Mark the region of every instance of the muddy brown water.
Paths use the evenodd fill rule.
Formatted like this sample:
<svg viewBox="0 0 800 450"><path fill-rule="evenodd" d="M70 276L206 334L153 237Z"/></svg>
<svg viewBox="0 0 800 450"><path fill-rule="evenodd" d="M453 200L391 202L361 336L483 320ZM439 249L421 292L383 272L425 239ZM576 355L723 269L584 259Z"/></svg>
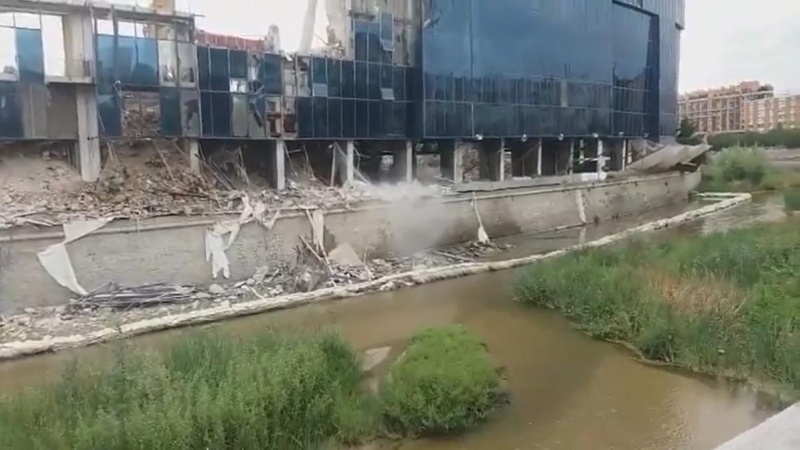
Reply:
<svg viewBox="0 0 800 450"><path fill-rule="evenodd" d="M421 440L377 446L404 450L551 449L614 449L623 450L664 449L709 450L763 421L775 413L768 398L748 388L728 382L647 365L636 361L629 352L618 346L594 340L574 330L566 320L555 313L522 306L513 301L512 284L519 271L506 271L447 281L407 289L303 307L206 326L236 333L247 333L266 328L312 329L332 326L361 351L384 346L393 349L379 371L402 353L412 333L430 326L459 323L485 338L495 362L506 369L512 403L478 430L455 438ZM108 357L113 344L0 364L0 392L8 393L36 385L58 374L61 364L67 360L100 361ZM549 250L596 238L652 219L671 216L693 206L678 206L633 219L627 219L584 229L509 239L516 247L496 259ZM780 198L767 197L723 214L679 228L678 233L700 233L763 220L780 220L783 216ZM146 336L129 341L126 345L160 348L181 334L198 331L186 329Z"/></svg>

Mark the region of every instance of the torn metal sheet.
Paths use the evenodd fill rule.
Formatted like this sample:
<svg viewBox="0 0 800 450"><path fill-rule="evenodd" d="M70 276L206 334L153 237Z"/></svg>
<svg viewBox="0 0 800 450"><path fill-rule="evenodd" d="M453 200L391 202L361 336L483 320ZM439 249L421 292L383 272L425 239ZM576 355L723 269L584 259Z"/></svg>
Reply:
<svg viewBox="0 0 800 450"><path fill-rule="evenodd" d="M238 236L242 226L254 221L259 221L266 229L272 229L280 216L280 209L270 220L266 218L267 209L265 204L261 202L251 203L248 196L242 198L243 209L238 219L234 221L222 221L207 229L205 239L206 261L212 263L212 277L216 278L221 274L226 278L230 278L230 263L226 252L233 244Z"/></svg>
<svg viewBox="0 0 800 450"><path fill-rule="evenodd" d="M61 243L55 244L38 253L37 256L45 271L56 280L59 284L75 293L83 296L88 293L80 284L78 281L68 253L66 247L68 243L75 241L92 233L103 227L113 219L110 218L87 221L81 221L64 224L63 227L65 238Z"/></svg>

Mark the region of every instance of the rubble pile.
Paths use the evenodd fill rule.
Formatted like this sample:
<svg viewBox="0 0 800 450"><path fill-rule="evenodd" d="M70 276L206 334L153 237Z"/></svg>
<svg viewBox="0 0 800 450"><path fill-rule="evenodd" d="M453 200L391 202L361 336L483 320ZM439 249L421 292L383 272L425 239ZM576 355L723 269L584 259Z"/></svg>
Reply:
<svg viewBox="0 0 800 450"><path fill-rule="evenodd" d="M343 257L335 250L324 256L306 246L296 248L297 258L295 264L275 264L261 267L247 280L229 284L213 284L204 289L164 284L153 284L127 288L110 284L74 300L70 304L54 308L29 308L18 314L0 318L0 342L32 340L55 336L89 333L107 327L167 316L187 311L230 305L255 299L266 299L294 293L309 292L324 288L358 284L388 275L470 262L476 262L489 255L507 249L503 244L482 244L474 243L426 251L407 257L372 259L365 263L355 260L359 257L352 252ZM404 286L390 281L379 290L393 290Z"/></svg>

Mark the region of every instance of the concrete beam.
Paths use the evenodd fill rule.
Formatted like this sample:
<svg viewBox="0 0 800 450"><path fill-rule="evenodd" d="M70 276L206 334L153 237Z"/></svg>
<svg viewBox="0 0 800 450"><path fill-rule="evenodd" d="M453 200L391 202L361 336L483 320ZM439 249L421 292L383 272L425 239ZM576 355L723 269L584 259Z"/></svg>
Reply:
<svg viewBox="0 0 800 450"><path fill-rule="evenodd" d="M285 160L287 152L286 141L281 139L275 141L274 146L269 153L269 162L268 166L270 171L269 176L271 186L277 190L282 190L286 188L286 183Z"/></svg>

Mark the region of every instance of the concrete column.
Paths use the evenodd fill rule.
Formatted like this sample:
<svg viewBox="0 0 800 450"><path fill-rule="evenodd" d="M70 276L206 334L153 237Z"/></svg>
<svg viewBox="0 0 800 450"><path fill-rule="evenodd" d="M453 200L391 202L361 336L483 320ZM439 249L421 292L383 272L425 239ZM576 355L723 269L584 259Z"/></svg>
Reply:
<svg viewBox="0 0 800 450"><path fill-rule="evenodd" d="M271 151L269 164L270 174L270 182L272 187L277 190L282 190L286 188L285 158L287 153L286 140L280 139L275 141L274 147Z"/></svg>
<svg viewBox="0 0 800 450"><path fill-rule="evenodd" d="M404 143L399 143L393 151L393 156L392 177L394 181L409 183L413 181L413 160L414 158L412 141L407 141Z"/></svg>
<svg viewBox="0 0 800 450"><path fill-rule="evenodd" d="M93 26L92 18L82 11L65 15L62 19L63 26L65 57L65 75L71 79L81 79L93 77L95 72L95 60Z"/></svg>
<svg viewBox="0 0 800 450"><path fill-rule="evenodd" d="M487 179L493 181L504 181L504 139L492 140L482 142L479 147L480 163L480 175L481 179Z"/></svg>
<svg viewBox="0 0 800 450"><path fill-rule="evenodd" d="M184 152L188 155L189 162L191 171L198 174L201 170L201 160L199 140L192 138L182 138L180 141L180 146Z"/></svg>
<svg viewBox="0 0 800 450"><path fill-rule="evenodd" d="M574 168L575 162L574 157L575 143L574 139L570 139L569 142L569 153L568 170L568 174L573 174L574 172Z"/></svg>
<svg viewBox="0 0 800 450"><path fill-rule="evenodd" d="M444 141L439 143L440 161L441 174L443 178L453 181L455 183L463 183L463 149L465 144L461 141Z"/></svg>
<svg viewBox="0 0 800 450"><path fill-rule="evenodd" d="M621 167L621 171L625 171L627 168L628 163L629 165L628 157L629 159L628 146L628 140L623 140L622 143Z"/></svg>
<svg viewBox="0 0 800 450"><path fill-rule="evenodd" d="M597 174L599 179L601 180L605 179L605 172L604 167L606 162L606 158L604 154L604 140L598 138L597 143Z"/></svg>
<svg viewBox="0 0 800 450"><path fill-rule="evenodd" d="M536 176L542 176L543 172L543 162L542 158L543 146L543 142L541 139L537 139L535 144L536 152Z"/></svg>
<svg viewBox="0 0 800 450"><path fill-rule="evenodd" d="M98 180L101 172L101 156L98 127L97 104L96 94L92 86L76 85L76 105L78 132L78 139L76 148L79 164L79 168L82 179L87 182L93 182Z"/></svg>
<svg viewBox="0 0 800 450"><path fill-rule="evenodd" d="M336 160L337 175L342 186L351 185L355 179L355 148L354 141L345 141L344 145L338 144L334 146L335 151L334 156Z"/></svg>

